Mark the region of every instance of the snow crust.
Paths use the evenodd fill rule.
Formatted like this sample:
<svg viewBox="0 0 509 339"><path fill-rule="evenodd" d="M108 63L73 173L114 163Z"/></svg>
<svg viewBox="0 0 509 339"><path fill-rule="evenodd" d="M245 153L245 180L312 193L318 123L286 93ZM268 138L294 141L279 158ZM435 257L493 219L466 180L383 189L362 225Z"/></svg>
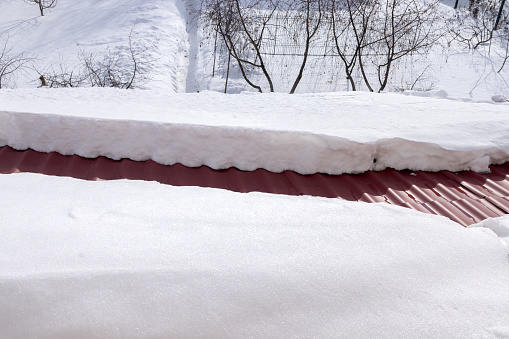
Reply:
<svg viewBox="0 0 509 339"><path fill-rule="evenodd" d="M33 174L0 175L0 206L2 234L0 241L0 338L38 338L243 337L430 337L453 338L478 337L507 337L509 333L509 276L507 251L492 231L482 228L464 228L447 219L384 204L368 204L321 198L280 196L260 193L243 194L214 189L166 186L151 182L123 181L92 182Z"/></svg>
<svg viewBox="0 0 509 339"><path fill-rule="evenodd" d="M57 151L63 154L76 154L86 157L106 156L114 159L127 158L138 160L152 159L163 164L181 163L188 166L206 165L218 170L234 166L243 170L265 169L276 172L291 170L305 174L320 172L332 174L363 172L370 169L379 170L387 168L435 171L444 170L459 171L463 170L488 171L488 165L509 160L509 105L492 103L459 101L399 94L343 93L290 95L277 93L262 95L245 92L238 95L225 95L214 92L194 94L166 94L156 91L130 91L80 88L76 89L21 89L0 91L0 146L8 145L17 149L31 148L43 152Z"/></svg>

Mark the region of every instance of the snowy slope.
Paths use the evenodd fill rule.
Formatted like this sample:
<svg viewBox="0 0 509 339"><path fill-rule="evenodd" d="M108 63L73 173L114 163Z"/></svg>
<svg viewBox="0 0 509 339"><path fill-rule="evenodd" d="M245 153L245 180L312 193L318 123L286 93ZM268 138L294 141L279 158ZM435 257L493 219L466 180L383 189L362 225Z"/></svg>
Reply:
<svg viewBox="0 0 509 339"><path fill-rule="evenodd" d="M149 82L142 87L174 92L185 92L188 63L187 56L189 48L185 18L187 14L181 0L82 0L78 1L60 0L55 8L48 10L44 17L40 17L37 6L30 6L22 1L2 0L0 4L0 44L7 38L14 52L26 52L37 58L34 68L42 72L52 64L63 65L70 69L79 65L79 50L95 53L99 59L109 53L127 58L129 33L133 29L133 42L143 58L149 60ZM37 72L29 71L26 75L17 80L17 87L36 87L40 84Z"/></svg>
<svg viewBox="0 0 509 339"><path fill-rule="evenodd" d="M508 250L491 231L480 228L464 228L443 217L428 215L387 205L356 203L321 198L280 196L257 193L242 194L212 189L166 186L151 182L92 182L30 174L0 175L0 206L2 233L0 240L0 338L98 338L293 337L480 338L503 338L509 336L509 275L507 259Z"/></svg>
<svg viewBox="0 0 509 339"><path fill-rule="evenodd" d="M192 28L189 11L195 1L132 0L128 1L113 0L109 1L87 0L78 3L63 0L43 17L38 17L37 9L20 1L0 1L0 33L2 37L9 36L15 50L29 52L40 57L35 68L47 62L62 59L72 66L80 49L101 53L125 54L129 31L133 29L134 39L149 55L150 63L149 82L143 86L151 91L122 91L94 89L21 89L0 91L0 144L22 149L29 147L41 151L54 151L91 157L102 155L116 159L126 157L136 160L153 159L164 164L182 163L189 166L205 165L218 169L234 166L246 170L264 168L274 171L293 170L303 173L322 172L336 174L387 168L439 171L443 169L487 171L489 163L499 163L509 160L508 104L489 104L490 98L483 94L484 100L449 100L448 90L458 94L467 82L461 79L434 93L407 92L408 96L389 94L380 95L358 92L324 94L252 96L246 93L236 96L225 96L215 93L176 95L171 93L187 91L194 92L216 86L223 81L210 78L211 43L203 43L200 29ZM453 53L449 67L454 62L468 76L471 62ZM24 83L21 78L18 87L36 87L38 75L29 71ZM33 113L37 115L25 115L16 113Z"/></svg>

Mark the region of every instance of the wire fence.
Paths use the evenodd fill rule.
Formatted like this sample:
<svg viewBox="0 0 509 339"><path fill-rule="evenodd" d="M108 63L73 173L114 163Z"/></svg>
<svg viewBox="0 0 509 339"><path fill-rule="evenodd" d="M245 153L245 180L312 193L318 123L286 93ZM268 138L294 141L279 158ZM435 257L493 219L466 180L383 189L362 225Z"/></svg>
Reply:
<svg viewBox="0 0 509 339"><path fill-rule="evenodd" d="M266 16L255 17L251 22L255 23L252 28L253 32L259 32L262 22L265 22L263 35L259 45L261 55L277 91L288 92L297 76L305 55L305 30L292 29L295 24L304 24L303 18L293 18L286 13L281 14L275 13L270 19ZM303 76L298 88L297 92L318 92L347 91L352 89L351 85L346 76L344 64L336 49L331 31L326 25L319 25L318 29L310 43L307 55L307 60ZM395 88L407 89L415 85L411 79L417 79L428 65L422 62L428 55L421 53L414 53L404 60L400 60L393 68L390 81L395 84ZM218 36L214 51L215 67L212 73L226 75L228 63L228 51ZM359 69L355 69L351 76L355 79L356 90L368 90L364 83ZM371 64L366 64L365 70L370 81L378 83L378 72L375 66ZM251 69L250 79L257 83L265 84L265 80L259 69ZM386 55L371 52L362 55L366 57L382 57ZM433 84L423 84L431 79L422 77L420 87L429 87ZM312 18L308 22L311 28L318 24L318 19ZM354 56L346 54L345 58ZM250 57L254 56L254 51Z"/></svg>

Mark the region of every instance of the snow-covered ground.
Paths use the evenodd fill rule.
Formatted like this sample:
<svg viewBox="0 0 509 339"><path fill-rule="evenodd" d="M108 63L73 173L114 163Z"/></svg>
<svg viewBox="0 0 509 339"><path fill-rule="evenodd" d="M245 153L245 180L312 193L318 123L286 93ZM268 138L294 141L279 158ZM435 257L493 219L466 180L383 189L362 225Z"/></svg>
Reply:
<svg viewBox="0 0 509 339"><path fill-rule="evenodd" d="M313 197L294 197L255 193L243 194L214 189L167 186L152 182L121 181L93 182L31 174L0 175L0 212L2 216L2 236L0 240L0 337L5 338L95 338L268 337L417 338L430 337L453 338L507 338L509 334L509 289L508 250L492 232L483 228L464 228L448 219L382 204L368 204Z"/></svg>
<svg viewBox="0 0 509 339"><path fill-rule="evenodd" d="M59 1L57 7L46 10L45 17L40 17L37 6L31 6L20 0L1 0L0 5L0 45L8 38L8 46L13 48L12 55L16 52L24 52L37 59L32 70L16 79L16 86L34 88L40 85L39 76L34 70L43 72L52 66L58 70L62 64L64 70L77 72L80 51L94 53L99 60L108 55L121 57L120 62L128 62L129 33L133 30L133 40L137 51L143 52L143 59L148 60L148 83L142 85L146 88L157 89L162 91L181 92L185 91L188 62L189 41L186 31L186 8L180 0L123 0L105 1L101 0Z"/></svg>
<svg viewBox="0 0 509 339"><path fill-rule="evenodd" d="M392 206L348 202L321 198L278 196L258 193L240 194L214 189L163 186L153 182L122 181L92 182L30 174L0 175L0 338L256 337L376 337L509 338L509 288L508 251L509 218L489 219L467 230L450 220ZM313 93L296 95L243 93L230 96L204 89L220 89L223 79L210 77L210 48L200 42L200 33L192 29L185 4L179 0L62 0L42 18L36 8L21 1L0 0L0 43L7 35L14 51L24 51L38 57L38 70L60 59L72 70L80 50L126 56L128 36L132 28L138 50L146 50L150 61L144 89L124 90L102 88L38 89L38 73L32 69L16 80L18 89L0 89L0 145L94 157L152 159L164 164L207 165L213 168L267 169L333 173L357 172L388 167L438 171L442 169L487 171L489 164L509 161L509 103L493 103L491 95L509 95L506 72L479 80L477 57L451 55L437 91L425 93L413 92L376 94L361 92Z"/></svg>

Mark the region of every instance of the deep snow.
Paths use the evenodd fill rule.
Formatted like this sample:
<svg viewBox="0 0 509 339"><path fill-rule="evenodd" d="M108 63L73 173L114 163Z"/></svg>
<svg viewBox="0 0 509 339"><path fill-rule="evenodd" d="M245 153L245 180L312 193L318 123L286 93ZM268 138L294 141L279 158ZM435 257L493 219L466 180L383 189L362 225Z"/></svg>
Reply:
<svg viewBox="0 0 509 339"><path fill-rule="evenodd" d="M59 1L56 7L46 11L45 17L40 17L38 8L27 4L20 0L1 0L0 5L0 45L7 39L14 52L26 52L37 59L33 68L42 73L53 64L58 70L61 63L65 69L76 71L79 61L80 50L95 53L100 60L109 53L113 56L119 55L123 57L120 62L127 63L129 33L133 29L133 41L141 59L147 59L149 81L141 87L174 92L184 92L186 88L189 44L186 28L186 8L180 0L121 0L105 1L101 0ZM30 71L25 75L21 74L16 81L17 87L29 87L34 88L40 85L39 76L36 72Z"/></svg>
<svg viewBox="0 0 509 339"><path fill-rule="evenodd" d="M484 93L477 99L460 99L448 96L448 90L465 97L470 81L458 78L441 90L427 93L411 92L378 95L360 92L346 92L289 96L284 94L258 95L245 92L239 95L228 96L203 91L223 80L211 79L210 68L211 57L210 42L204 42L201 30L193 28L189 8L194 2L151 0L110 1L86 0L78 2L61 1L43 17L38 17L37 8L20 1L0 1L0 38L9 37L15 51L26 51L38 57L35 69L60 59L70 66L76 63L79 50L125 56L129 31L133 28L134 40L150 61L146 91L125 92L108 89L36 89L38 75L31 71L18 81L19 89L0 91L0 145L94 157L102 155L116 159L127 157L136 160L152 159L164 164L181 163L190 166L206 165L218 169L234 166L244 170L263 168L277 172L289 169L302 173L323 172L333 174L360 172L387 168L437 171L445 169L456 171L464 170L487 171L488 165L509 160L509 140L507 134L509 119L509 104L491 102L492 95L509 95L503 85L500 92ZM464 75L477 79L475 62L455 54L451 57ZM175 93L201 91L199 95Z"/></svg>
<svg viewBox="0 0 509 339"><path fill-rule="evenodd" d="M30 174L0 175L0 338L276 337L378 337L509 338L509 281L507 237L509 226L507 218L489 219L467 230L445 218L387 205L356 203L320 198L279 196L257 193L241 194L214 189L163 186L153 182L92 182ZM234 96L202 90L222 88L224 79L210 77L211 50L200 42L200 32L191 29L185 5L179 0L63 0L42 19L35 8L21 1L0 0L0 40L8 36L16 51L26 51L39 57L38 68L61 58L72 68L80 48L97 53L124 55L130 29L151 60L147 90L132 91L94 88L62 89L39 89L34 71L17 80L18 89L0 89L0 145L94 157L100 155L199 166L203 164L216 168L235 166L248 171L260 167L275 171L290 169L303 173L343 173L388 167L430 170L487 170L488 165L509 159L509 103L492 103L492 95L508 95L507 72L495 76L481 50L473 54L457 51L448 57L436 93L374 94L358 92L296 95L242 93Z"/></svg>
<svg viewBox="0 0 509 339"><path fill-rule="evenodd" d="M38 9L19 0L1 0L0 5L0 44L7 38L15 52L26 52L38 59L34 68L42 72L52 64L63 63L69 71L79 64L79 49L95 53L100 57L107 54L123 56L126 62L129 31L134 30L133 41L137 44L140 55L149 60L148 82L139 85L143 88L155 89L167 92L192 92L208 90L223 91L226 70L220 59L225 56L216 55L215 77L212 77L214 40L194 25L192 9L197 7L197 0L82 0L78 1L61 0L55 8L48 10L44 17L39 16ZM412 83L428 65L430 70L423 77L431 81L434 90L444 90L453 97L488 101L494 94L509 97L509 68L497 72L502 63L506 51L496 44L481 46L473 51L463 48L458 44L448 44L444 41L442 45L435 48L427 55L416 55L393 69L394 87L405 88L407 82ZM337 58L324 63L320 58L310 58L299 92L347 91L347 83ZM297 68L300 62L299 56L296 60L273 61L275 65L281 64L281 69L274 69L272 76L278 91L287 92L295 76L283 72L284 63L293 62ZM250 89L236 72L233 63L231 72L228 91L236 93ZM40 83L36 72L30 70L26 76L20 76L16 82L17 87L37 87ZM439 9L446 18L455 14L451 7L453 2L445 0ZM468 1L460 0L459 7L468 6Z"/></svg>
<svg viewBox="0 0 509 339"><path fill-rule="evenodd" d="M87 157L107 156L114 159L129 158L136 160L152 159L163 164L181 163L188 166L206 165L218 170L234 166L243 170L265 169L276 172L291 170L305 174L320 172L334 174L361 172L372 169L379 170L387 168L436 171L445 169L453 171L470 170L487 171L490 163L501 163L509 160L509 104L457 101L436 97L445 93L439 91L434 98L410 95L351 92L300 95L243 93L238 95L225 95L215 92L205 92L197 94L165 94L152 91L136 91L93 89L60 89L0 90L0 145L8 145L18 149L30 148L44 152L57 151L63 154L76 154Z"/></svg>
<svg viewBox="0 0 509 339"><path fill-rule="evenodd" d="M492 232L483 228L464 228L448 219L383 204L369 204L311 197L294 197L255 193L243 194L214 189L166 186L151 182L122 181L92 182L31 174L0 175L0 206L2 233L0 240L0 336L4 338L63 337L99 338L170 337L365 337L420 337L463 338L509 336L509 289L508 250Z"/></svg>

